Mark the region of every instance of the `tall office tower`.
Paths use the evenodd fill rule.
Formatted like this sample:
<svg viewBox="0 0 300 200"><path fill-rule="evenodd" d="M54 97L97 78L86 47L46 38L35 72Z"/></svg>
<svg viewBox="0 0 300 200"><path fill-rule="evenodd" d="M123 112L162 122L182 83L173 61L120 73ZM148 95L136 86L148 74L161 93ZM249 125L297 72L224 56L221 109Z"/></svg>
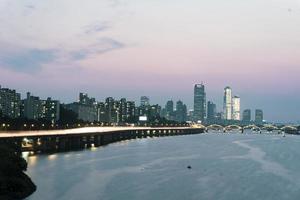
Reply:
<svg viewBox="0 0 300 200"><path fill-rule="evenodd" d="M3 116L11 118L16 118L20 117L21 97L21 95L14 90L11 90L7 88L1 88L1 85L0 88L0 116Z"/></svg>
<svg viewBox="0 0 300 200"><path fill-rule="evenodd" d="M167 120L174 120L174 104L172 100L168 100L170 101L167 101L165 108L166 114L165 116Z"/></svg>
<svg viewBox="0 0 300 200"><path fill-rule="evenodd" d="M231 120L232 118L232 91L230 87L226 87L224 90L224 101L223 105L224 119L227 120Z"/></svg>
<svg viewBox="0 0 300 200"><path fill-rule="evenodd" d="M210 121L212 121L216 119L216 103L215 105L212 101L208 101L207 106L207 119Z"/></svg>
<svg viewBox="0 0 300 200"><path fill-rule="evenodd" d="M187 119L187 108L185 104L183 104L183 102L179 100L180 101L177 101L176 105L175 120L179 122L185 122Z"/></svg>
<svg viewBox="0 0 300 200"><path fill-rule="evenodd" d="M248 123L251 122L251 110L249 109L247 109L243 111L243 121Z"/></svg>
<svg viewBox="0 0 300 200"><path fill-rule="evenodd" d="M236 96L235 95L232 99L232 119L235 120L239 121L241 120L240 113L240 97Z"/></svg>
<svg viewBox="0 0 300 200"><path fill-rule="evenodd" d="M258 124L262 124L263 122L263 111L260 109L256 109L255 112L255 122Z"/></svg>
<svg viewBox="0 0 300 200"><path fill-rule="evenodd" d="M205 86L202 84L196 84L194 87L194 121L199 121L203 122L205 118L206 112L206 99Z"/></svg>
<svg viewBox="0 0 300 200"><path fill-rule="evenodd" d="M140 105L143 107L144 106L150 106L150 101L149 97L145 96L142 96L140 100L141 101Z"/></svg>

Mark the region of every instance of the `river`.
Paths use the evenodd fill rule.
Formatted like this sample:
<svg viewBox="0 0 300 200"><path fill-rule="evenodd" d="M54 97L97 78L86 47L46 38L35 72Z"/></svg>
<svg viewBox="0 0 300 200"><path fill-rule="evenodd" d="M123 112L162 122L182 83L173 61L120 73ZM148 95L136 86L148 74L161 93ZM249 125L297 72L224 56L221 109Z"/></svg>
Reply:
<svg viewBox="0 0 300 200"><path fill-rule="evenodd" d="M28 200L140 200L188 200L219 199L230 200L239 199L248 200L259 199L270 200L299 199L300 195L300 137L289 135L283 137L279 135L255 134L222 134L210 133L195 135L157 138L140 139L115 143L102 147L88 150L54 154L50 155L37 155L28 157L28 174L36 184L39 189Z"/></svg>

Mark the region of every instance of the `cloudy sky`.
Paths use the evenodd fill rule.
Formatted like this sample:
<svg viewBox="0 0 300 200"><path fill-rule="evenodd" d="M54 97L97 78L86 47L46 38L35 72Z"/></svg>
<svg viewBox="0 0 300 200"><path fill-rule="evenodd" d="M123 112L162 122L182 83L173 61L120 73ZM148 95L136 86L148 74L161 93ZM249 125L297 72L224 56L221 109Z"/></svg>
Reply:
<svg viewBox="0 0 300 200"><path fill-rule="evenodd" d="M278 121L300 121L300 0L294 0L183 0L33 0L0 0L0 84L4 87L14 88L23 94L29 90L35 95L43 97L51 96L64 102L76 101L79 91L86 92L100 100L108 96L119 97L123 96L135 101L142 95L149 95L152 103L164 104L170 98L174 100L181 99L192 108L193 96L193 84L202 82L206 85L207 99L215 101L221 110L223 89L227 85L232 87L234 93L242 98L242 108L260 108L264 109L267 120Z"/></svg>

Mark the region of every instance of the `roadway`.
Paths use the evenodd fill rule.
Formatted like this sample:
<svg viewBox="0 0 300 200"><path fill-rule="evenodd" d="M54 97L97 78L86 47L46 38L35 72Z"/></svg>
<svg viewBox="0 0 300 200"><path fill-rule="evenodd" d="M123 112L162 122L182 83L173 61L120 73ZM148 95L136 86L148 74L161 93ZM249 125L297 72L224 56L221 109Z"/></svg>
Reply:
<svg viewBox="0 0 300 200"><path fill-rule="evenodd" d="M45 136L55 136L74 135L81 135L93 133L103 133L103 134L107 133L125 131L141 131L158 130L156 129L163 130L177 130L194 129L191 127L86 127L82 128L65 129L61 130L42 130L22 131L18 131L0 132L0 138L5 138L24 137Z"/></svg>

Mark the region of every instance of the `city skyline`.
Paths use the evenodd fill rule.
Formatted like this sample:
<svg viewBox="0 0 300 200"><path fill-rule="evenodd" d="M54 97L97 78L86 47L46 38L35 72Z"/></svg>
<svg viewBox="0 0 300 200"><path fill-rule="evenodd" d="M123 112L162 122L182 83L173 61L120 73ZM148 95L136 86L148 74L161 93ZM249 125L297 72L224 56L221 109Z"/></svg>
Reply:
<svg viewBox="0 0 300 200"><path fill-rule="evenodd" d="M108 96L121 97L129 97L136 101L143 95L150 95L153 102L163 105L168 99L180 99L191 108L193 104L193 93L190 89L195 82L203 81L207 87L207 96L220 107L222 103L220 96L225 85L231 85L239 96L243 97L242 108L263 108L269 121L298 122L300 117L299 73L300 54L298 36L300 32L300 4L298 0L281 1L281 0L252 1L251 5L233 0L227 1L215 0L207 2L190 0L186 1L150 1L122 0L114 1L108 0L100 1L92 0L83 6L79 0L41 1L32 0L24 2L15 0L3 0L0 5L2 28L0 39L0 74L1 84L17 90L24 95L29 87L31 92L44 98L51 96L64 102L71 102L81 90L100 100Z"/></svg>
<svg viewBox="0 0 300 200"><path fill-rule="evenodd" d="M47 97L47 100L41 100L40 96L31 96L30 92L26 92L26 98L22 97L20 93L14 89L0 87L1 94L0 101L0 115L3 111L2 115L14 118L23 117L30 119L37 119L45 117L54 123L54 122L59 120L59 115L60 111L59 106L61 104L65 108L73 111L78 114L78 119L92 122L95 121L101 121L103 118L101 113L105 113L104 107L112 112L117 111L121 116L123 123L128 117L137 116L158 116L166 118L167 120L184 121L192 121L202 123L220 122L225 123L221 120L229 121L233 120L243 122L245 117L241 118L240 96L232 96L232 89L228 86L224 88L223 106L223 110L217 108L216 104L209 100L206 100L205 84L194 84L194 102L193 109L189 109L184 102L179 99L175 102L171 99L166 102L165 106L153 103L151 105L151 98L148 96L140 96L140 102L122 97L118 100L113 97L106 97L101 100L93 97L89 97L89 94L80 92L79 97L71 102L62 102L59 100L52 100L52 97ZM261 122L268 122L275 123L264 119L263 110L256 108L254 116L250 115L246 121ZM114 121L118 122L119 118L109 116L104 117ZM121 113L134 113L126 117ZM244 113L249 110L251 114L251 109L244 109ZM230 104L228 108L227 104L228 100ZM225 114L230 111L230 114ZM132 109L136 111L131 112ZM258 112L262 113L257 115Z"/></svg>

